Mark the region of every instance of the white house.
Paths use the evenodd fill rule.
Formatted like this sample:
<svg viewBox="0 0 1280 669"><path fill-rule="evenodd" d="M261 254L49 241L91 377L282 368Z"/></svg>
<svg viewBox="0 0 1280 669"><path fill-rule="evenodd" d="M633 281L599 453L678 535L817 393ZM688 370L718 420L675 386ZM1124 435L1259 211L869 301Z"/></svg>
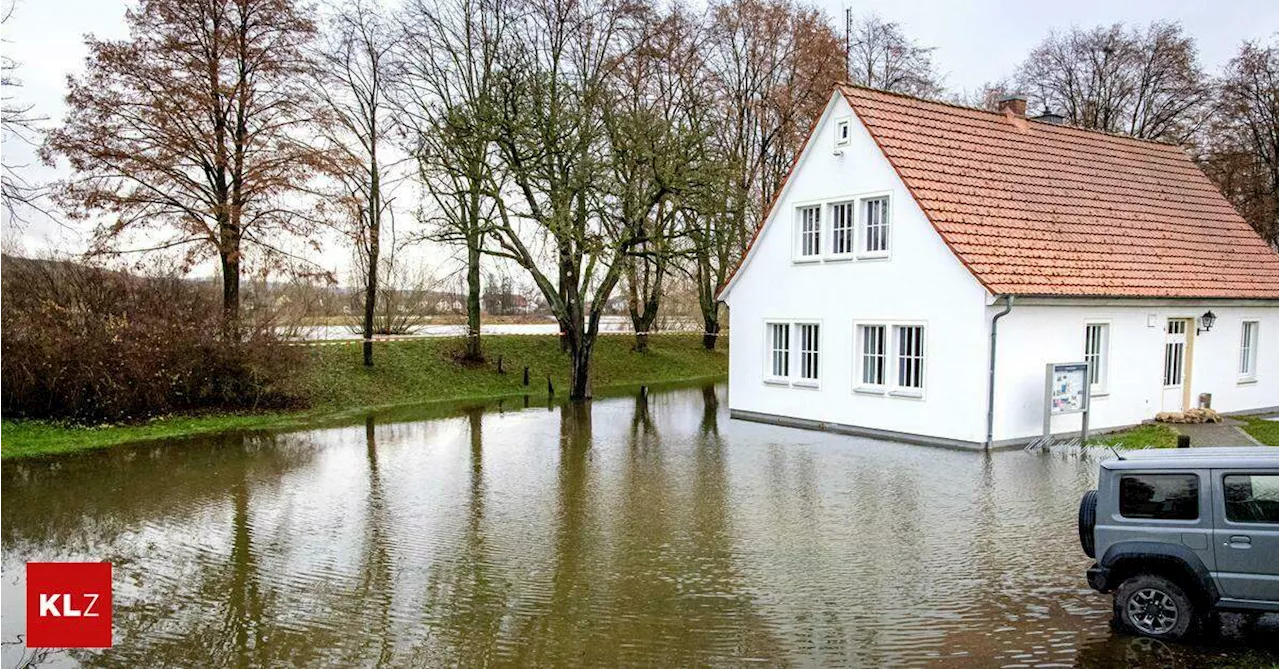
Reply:
<svg viewBox="0 0 1280 669"><path fill-rule="evenodd" d="M729 404L733 417L963 447L1008 446L1039 437L1043 430L1047 363L1089 361L1091 392L1090 428L1110 431L1198 405L1200 393L1211 393L1212 408L1225 412L1260 410L1278 405L1277 304L1279 276L1277 255L1245 222L1182 150L1175 146L1073 128L1044 119L1026 119L1024 99L1007 99L999 112L981 111L853 86L839 86L832 96L746 254L718 297L728 304L731 330ZM1079 432L1080 413L1052 417L1054 434ZM1201 317L1210 311L1216 317L1210 329Z"/></svg>

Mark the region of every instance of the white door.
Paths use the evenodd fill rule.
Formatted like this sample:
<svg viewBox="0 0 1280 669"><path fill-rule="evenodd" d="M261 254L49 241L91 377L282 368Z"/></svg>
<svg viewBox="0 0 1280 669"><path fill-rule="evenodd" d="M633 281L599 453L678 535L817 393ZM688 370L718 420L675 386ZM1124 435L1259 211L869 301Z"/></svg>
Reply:
<svg viewBox="0 0 1280 669"><path fill-rule="evenodd" d="M1187 332L1189 319L1170 318L1167 322L1164 344L1163 383L1161 411L1176 412L1185 410L1183 403L1184 395L1183 388L1187 370Z"/></svg>

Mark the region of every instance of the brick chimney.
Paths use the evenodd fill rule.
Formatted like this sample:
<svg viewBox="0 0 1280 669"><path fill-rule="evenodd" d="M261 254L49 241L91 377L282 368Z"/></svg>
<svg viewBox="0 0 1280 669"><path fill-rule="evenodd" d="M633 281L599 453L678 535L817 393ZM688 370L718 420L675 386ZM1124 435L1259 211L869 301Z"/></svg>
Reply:
<svg viewBox="0 0 1280 669"><path fill-rule="evenodd" d="M1022 95L1015 94L1002 97L997 103L997 111L1010 113L1016 117L1025 118L1027 106L1027 98Z"/></svg>

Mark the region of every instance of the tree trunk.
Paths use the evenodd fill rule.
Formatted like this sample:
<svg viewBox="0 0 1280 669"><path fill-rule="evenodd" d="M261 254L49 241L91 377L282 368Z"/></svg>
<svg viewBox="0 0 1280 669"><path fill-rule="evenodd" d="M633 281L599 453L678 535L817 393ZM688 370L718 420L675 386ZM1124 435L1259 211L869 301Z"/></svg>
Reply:
<svg viewBox="0 0 1280 669"><path fill-rule="evenodd" d="M590 377L591 352L594 336L589 343L584 333L571 333L569 337L570 341L571 373L569 400L575 401L586 400L592 398L592 391Z"/></svg>
<svg viewBox="0 0 1280 669"><path fill-rule="evenodd" d="M643 330L637 329L635 333L635 340L634 351L641 353L647 353L649 349L648 346L648 329L646 326Z"/></svg>
<svg viewBox="0 0 1280 669"><path fill-rule="evenodd" d="M718 321L718 313L713 312L712 314L708 315L704 313L704 324L703 347L707 350L714 350L717 342L720 325Z"/></svg>
<svg viewBox="0 0 1280 669"><path fill-rule="evenodd" d="M226 336L239 340L240 272L240 266L238 250L228 252L222 252L221 257L222 289L222 325Z"/></svg>
<svg viewBox="0 0 1280 669"><path fill-rule="evenodd" d="M377 136L372 134L370 155L371 175L368 206L369 236L369 251L364 310L363 337L363 364L367 367L373 367L373 351L374 317L376 306L380 252L380 224L381 212L380 175L377 159Z"/></svg>
<svg viewBox="0 0 1280 669"><path fill-rule="evenodd" d="M367 279L366 280L363 322L363 364L367 367L373 366L373 341L377 290L378 284L378 266L380 251L379 226L375 224L370 227L370 238Z"/></svg>
<svg viewBox="0 0 1280 669"><path fill-rule="evenodd" d="M483 355L480 337L481 319L481 291L480 260L481 250L478 243L469 242L467 246L467 287L468 291L467 300L467 315L468 329L466 351L466 359L473 361L483 361Z"/></svg>

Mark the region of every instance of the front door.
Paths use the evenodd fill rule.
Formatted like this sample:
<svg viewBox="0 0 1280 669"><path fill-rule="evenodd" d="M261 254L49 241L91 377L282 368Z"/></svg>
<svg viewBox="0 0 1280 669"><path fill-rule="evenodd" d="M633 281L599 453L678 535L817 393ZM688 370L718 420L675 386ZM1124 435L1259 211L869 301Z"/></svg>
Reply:
<svg viewBox="0 0 1280 669"><path fill-rule="evenodd" d="M1184 384L1186 379L1188 366L1187 343L1187 332L1191 319L1172 318L1167 320L1164 348L1163 382L1161 410L1167 412L1179 412L1184 410Z"/></svg>
<svg viewBox="0 0 1280 669"><path fill-rule="evenodd" d="M1280 495L1275 471L1235 471L1213 470L1215 494L1214 504L1216 579L1223 595L1228 598L1275 602L1277 598L1277 506Z"/></svg>

